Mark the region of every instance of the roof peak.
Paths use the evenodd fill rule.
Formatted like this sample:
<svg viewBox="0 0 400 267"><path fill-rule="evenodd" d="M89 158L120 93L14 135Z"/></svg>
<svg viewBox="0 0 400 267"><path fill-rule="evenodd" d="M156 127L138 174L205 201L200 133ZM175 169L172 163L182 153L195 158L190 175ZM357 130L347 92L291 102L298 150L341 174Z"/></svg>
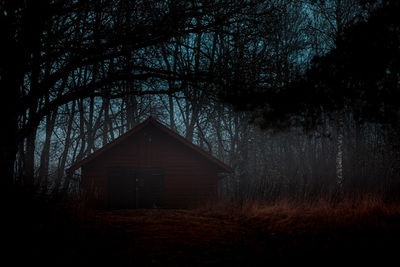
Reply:
<svg viewBox="0 0 400 267"><path fill-rule="evenodd" d="M158 122L160 121L155 117L151 115L149 116L148 117L144 122L143 120L143 123L147 121Z"/></svg>
<svg viewBox="0 0 400 267"><path fill-rule="evenodd" d="M191 148L201 154L206 158L223 169L228 172L232 172L232 169L226 165L221 161L211 155L196 145L186 139L182 136L175 132L170 129L165 125L152 116L149 116L147 119L113 141L99 149L95 152L79 162L72 165L69 170L74 170L82 166L104 152L114 146L126 139L133 134L139 131L144 128L150 123L159 129L170 135L172 137L178 140L183 144Z"/></svg>

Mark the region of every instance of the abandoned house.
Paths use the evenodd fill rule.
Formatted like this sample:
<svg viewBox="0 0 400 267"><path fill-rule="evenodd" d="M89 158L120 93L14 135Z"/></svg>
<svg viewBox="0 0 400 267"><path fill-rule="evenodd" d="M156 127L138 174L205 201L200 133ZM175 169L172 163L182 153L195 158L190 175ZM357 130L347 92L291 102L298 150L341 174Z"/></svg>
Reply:
<svg viewBox="0 0 400 267"><path fill-rule="evenodd" d="M154 118L150 117L134 128L97 151L83 160L71 166L70 171L74 171L81 168L82 198L101 208L183 208L196 206L206 201L212 201L217 198L219 173L232 173L231 168L165 126Z"/></svg>

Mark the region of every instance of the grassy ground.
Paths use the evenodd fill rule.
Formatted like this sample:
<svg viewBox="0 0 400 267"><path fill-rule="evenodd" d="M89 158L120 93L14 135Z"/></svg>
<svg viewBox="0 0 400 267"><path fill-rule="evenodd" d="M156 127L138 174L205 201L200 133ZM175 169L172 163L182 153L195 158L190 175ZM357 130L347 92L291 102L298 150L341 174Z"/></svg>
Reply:
<svg viewBox="0 0 400 267"><path fill-rule="evenodd" d="M228 203L199 208L194 210L151 210L81 211L60 209L53 205L38 203L30 204L29 211L21 209L10 220L12 227L6 231L11 237L7 244L7 254L13 261L13 267L29 263L44 266L145 266L151 265L174 266L203 266L207 265L240 266L264 266L291 265L303 263L314 266L344 264L353 263L357 264L374 263L384 266L397 257L400 250L400 205L391 203L383 203L380 199L368 197L361 200L344 201L333 205L325 201L319 201L307 204L282 201L272 204L258 204L250 201L239 206Z"/></svg>

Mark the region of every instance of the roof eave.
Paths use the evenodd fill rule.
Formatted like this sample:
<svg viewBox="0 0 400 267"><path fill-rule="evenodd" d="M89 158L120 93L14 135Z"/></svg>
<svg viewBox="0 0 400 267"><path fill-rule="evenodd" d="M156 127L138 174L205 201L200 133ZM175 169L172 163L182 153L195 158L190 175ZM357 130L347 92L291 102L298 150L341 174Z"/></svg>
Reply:
<svg viewBox="0 0 400 267"><path fill-rule="evenodd" d="M196 151L210 161L215 164L219 169L227 172L228 173L232 173L233 171L231 168L216 158L212 156L199 147L193 144L187 140L183 137L169 129L165 126L152 117L149 118L129 131L118 138L99 149L84 159L76 163L66 170L69 172L75 171L88 163L108 150L128 138L128 137L142 129L150 123L151 123L158 128L172 137Z"/></svg>

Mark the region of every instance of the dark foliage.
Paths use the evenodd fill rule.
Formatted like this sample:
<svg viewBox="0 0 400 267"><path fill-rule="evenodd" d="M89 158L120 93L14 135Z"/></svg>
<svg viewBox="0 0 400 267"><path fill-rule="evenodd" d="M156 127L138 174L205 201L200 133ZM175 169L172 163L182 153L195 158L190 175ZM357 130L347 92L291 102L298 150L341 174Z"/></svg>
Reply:
<svg viewBox="0 0 400 267"><path fill-rule="evenodd" d="M253 4L248 1L239 1L225 0L216 2L204 1L139 1L111 0L74 1L70 0L12 1L1 0L0 5L0 33L3 47L0 53L0 86L2 93L0 108L0 116L5 129L8 129L1 141L0 168L6 178L1 180L4 184L3 188L9 187L12 183L17 146L35 132L42 119L62 106L77 100L92 97L119 98L127 94L123 83L138 81L144 86L139 88L129 88L129 95L152 95L171 94L181 91L184 86L190 83L215 81L210 76L214 72L212 68L205 70L201 68L192 69L184 67L171 70L159 62L155 55L162 52L166 58L173 57L173 52L165 48L165 44L180 44L180 39L197 34L218 34L224 32L232 24L236 24L243 14L258 13L254 8L258 3ZM159 81L175 83L175 87L167 88L153 85ZM30 138L29 145L30 151L34 151L34 139ZM33 173L30 166L29 177Z"/></svg>
<svg viewBox="0 0 400 267"><path fill-rule="evenodd" d="M353 113L356 120L360 122L366 121L392 125L397 125L400 120L400 107L398 99L400 99L400 16L400 3L396 1L383 1L371 14L367 21L360 22L350 27L337 37L336 47L325 56L315 57L304 75L300 75L293 81L281 87L267 88L263 89L255 88L245 89L242 93L241 89L237 89L233 95L245 95L245 97L235 98L227 96L227 100L233 102L235 106L243 109L244 105L242 101L248 101L248 107L254 111L258 122L265 128L282 128L294 125L302 125L308 130L319 123L322 115L333 116L337 111L344 110Z"/></svg>

